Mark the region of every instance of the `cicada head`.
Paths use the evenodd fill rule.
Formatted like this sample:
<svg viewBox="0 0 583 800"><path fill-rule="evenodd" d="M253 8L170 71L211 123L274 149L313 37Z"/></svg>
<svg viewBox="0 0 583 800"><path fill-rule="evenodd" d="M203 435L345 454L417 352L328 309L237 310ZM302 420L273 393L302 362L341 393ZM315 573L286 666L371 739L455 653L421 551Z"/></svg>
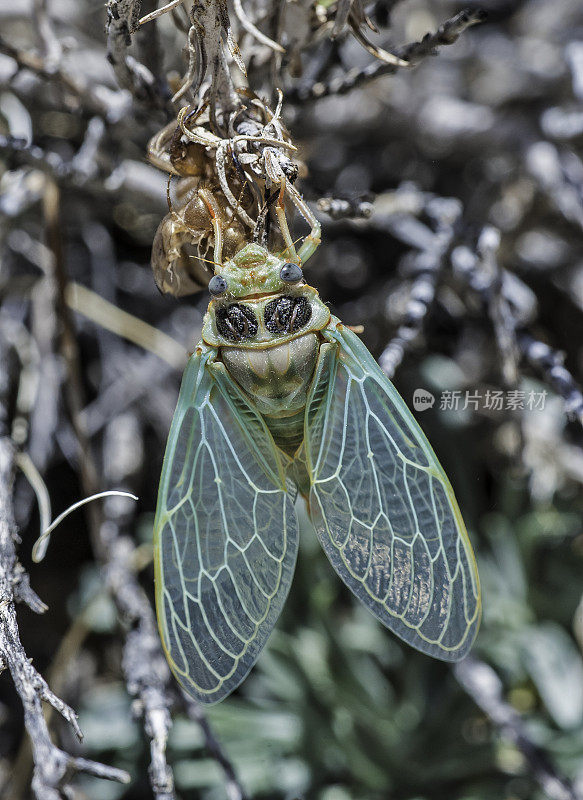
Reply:
<svg viewBox="0 0 583 800"><path fill-rule="evenodd" d="M203 327L202 338L208 344L214 346L265 347L283 343L306 333L322 330L328 323L330 316L329 309L321 301L316 290L306 284L300 266L268 251L264 246L252 243L247 245L230 260L218 267L208 287L212 297Z"/></svg>
<svg viewBox="0 0 583 800"><path fill-rule="evenodd" d="M281 270L285 263L283 259L271 253L265 248L257 244L252 243L247 245L230 260L215 270L215 277L221 277L226 283L226 287L220 294L224 294L233 299L239 299L262 294L269 294L283 291L287 286L281 277ZM304 280L300 269L297 283ZM214 294L212 286L208 285L210 292Z"/></svg>

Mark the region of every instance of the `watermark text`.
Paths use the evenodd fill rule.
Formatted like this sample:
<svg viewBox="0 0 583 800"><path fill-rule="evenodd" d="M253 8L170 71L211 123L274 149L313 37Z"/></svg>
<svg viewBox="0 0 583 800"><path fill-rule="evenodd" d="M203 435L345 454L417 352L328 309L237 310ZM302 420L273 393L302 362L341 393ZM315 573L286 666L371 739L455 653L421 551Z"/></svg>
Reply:
<svg viewBox="0 0 583 800"><path fill-rule="evenodd" d="M478 411L544 411L548 391L502 390L445 390L435 394L421 388L414 390L413 399L413 406L416 411L424 411L436 405L440 410L451 411L463 411L467 410Z"/></svg>

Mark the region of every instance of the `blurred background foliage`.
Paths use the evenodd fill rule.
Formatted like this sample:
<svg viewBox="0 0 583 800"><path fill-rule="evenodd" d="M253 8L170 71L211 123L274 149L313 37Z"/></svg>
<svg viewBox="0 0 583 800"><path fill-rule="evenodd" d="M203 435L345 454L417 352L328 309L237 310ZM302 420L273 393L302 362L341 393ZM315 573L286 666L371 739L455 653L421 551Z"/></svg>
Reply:
<svg viewBox="0 0 583 800"><path fill-rule="evenodd" d="M583 492L582 418L566 414L564 394L534 365L521 360L513 383L507 379L485 297L456 272L453 246L473 252L485 225L501 232L496 263L516 280L510 293L532 335L565 355L565 367L579 382L583 369L583 8L578 0L484 1L489 18L418 67L364 82L351 91L314 99L314 82L329 87L350 69L370 65L371 56L351 37L304 45L314 8L309 2L290 3L283 35L290 56L284 63L284 116L306 166L300 187L309 201L332 197L373 204L370 218L334 220L322 213L324 241L307 275L341 320L366 327L362 338L379 357L410 310L410 292L417 276L412 255L431 247L433 221L427 209L432 197L455 198L460 216L432 306L396 373L395 383L410 405L415 387L433 392L500 389L548 391L544 411L441 410L439 404L417 416L452 481L477 552L485 612L474 655L498 677L503 708L516 711L529 747L518 745L510 727L489 717L464 687L463 675L402 645L351 598L330 567L306 523L292 591L276 629L250 677L234 695L206 715L250 798L345 800L528 800L583 796ZM79 83L76 88L20 63L11 48L35 49L28 2L14 0L0 9L0 132L33 144L59 164L74 166L61 174L61 226L68 276L192 350L207 302L205 294L178 301L158 294L149 269L150 242L166 209L165 177L144 162L147 139L169 119L166 110L119 91L105 56L104 7L84 0L53 0L47 5L62 47L62 69ZM29 558L40 520L27 481L18 478L15 505L22 540L19 555L49 610L42 618L22 609L19 621L24 648L54 689L79 711L84 755L130 771L129 787L79 776L75 796L97 800L138 800L151 796L148 780L149 746L122 674L123 624L107 591L80 511L61 525L41 566ZM76 314L88 434L97 448L114 435L140 504L128 528L137 546L136 567L140 582L152 598L151 526L163 450L177 395L181 371L95 324ZM58 398L63 378L63 361L45 349L43 265L40 168L8 146L0 162L2 197L2 313L14 331L31 330L42 363L40 395L46 402L34 419L30 452L46 482L56 514L83 495L69 421ZM207 751L200 726L177 705L167 748L179 798L219 800L228 792L222 769ZM461 8L448 0L376 1L368 7L382 45L388 48L419 39ZM5 675L0 682L0 785L12 778L12 797L28 797L31 762L18 701ZM165 69L182 73L181 38L166 18L157 25ZM249 66L250 85L260 93L269 83L266 55L260 49ZM64 724L54 718L51 729L66 748L78 748ZM543 791L536 763L565 779ZM98 465L115 483L116 465L103 462Z"/></svg>

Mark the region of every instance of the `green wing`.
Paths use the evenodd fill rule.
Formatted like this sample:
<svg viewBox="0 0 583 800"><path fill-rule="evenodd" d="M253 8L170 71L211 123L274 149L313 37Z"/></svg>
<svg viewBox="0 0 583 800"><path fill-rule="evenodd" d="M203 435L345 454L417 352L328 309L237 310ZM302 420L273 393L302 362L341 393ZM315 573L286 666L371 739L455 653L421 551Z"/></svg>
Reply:
<svg viewBox="0 0 583 800"><path fill-rule="evenodd" d="M324 335L330 344L324 345L306 409L305 438L306 458L311 487L309 498L310 516L325 551L337 573L358 598L393 632L415 648L440 659L452 661L465 657L475 637L480 620L480 594L477 570L468 536L450 484L429 443L404 402L358 337L334 318Z"/></svg>
<svg viewBox="0 0 583 800"><path fill-rule="evenodd" d="M186 369L166 451L159 490L154 539L157 614L162 641L173 673L187 692L204 703L216 703L230 693L250 671L268 637L281 610L290 587L297 553L298 532L292 497L287 493L281 458L261 417L252 409L237 388L233 386L222 364L212 362L212 351L191 357Z"/></svg>

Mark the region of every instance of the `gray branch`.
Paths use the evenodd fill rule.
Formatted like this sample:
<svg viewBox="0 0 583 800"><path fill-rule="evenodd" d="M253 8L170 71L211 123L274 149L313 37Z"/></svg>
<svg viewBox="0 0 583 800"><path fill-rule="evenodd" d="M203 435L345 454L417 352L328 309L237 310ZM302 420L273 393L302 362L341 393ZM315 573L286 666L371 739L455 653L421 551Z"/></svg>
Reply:
<svg viewBox="0 0 583 800"><path fill-rule="evenodd" d="M404 318L395 335L384 350L379 359L380 366L388 377L392 378L408 349L421 332L427 315L434 300L440 274L454 239L455 227L461 215L462 209L460 202L451 198L431 198L425 204L425 211L434 223L435 233L415 220L415 235L425 246L413 256L410 271L413 278ZM407 237L410 233L409 226L402 224L412 219L406 214L397 221L388 223L395 235ZM418 236L422 228L423 236Z"/></svg>
<svg viewBox="0 0 583 800"><path fill-rule="evenodd" d="M168 734L172 725L171 711L173 702L170 686L171 676L160 643L155 621L149 601L137 580L135 572L135 548L131 539L121 534L119 528L127 514L123 509L124 503L106 504L105 520L101 530L107 549L107 559L104 569L107 585L112 594L121 618L130 629L125 638L122 666L129 694L134 698L134 713L143 720L144 729L150 741L150 757L149 778L156 800L175 800L173 775L166 759L166 747Z"/></svg>
<svg viewBox="0 0 583 800"><path fill-rule="evenodd" d="M79 105L92 113L111 121L117 121L124 112L125 103L112 101L120 99L110 91L99 85L90 85L80 78L69 73L53 60L54 56L45 60L40 56L27 50L20 49L0 35L0 52L8 56L14 60L19 70L27 70L41 78L54 84L65 94L74 98Z"/></svg>
<svg viewBox="0 0 583 800"><path fill-rule="evenodd" d="M153 104L159 107L165 105L164 99L158 94L155 77L149 69L127 51L132 43L132 37L137 30L141 11L142 0L110 0L107 4L107 21L106 25L107 41L107 57L112 66L119 84L123 88L128 90L137 101Z"/></svg>
<svg viewBox="0 0 583 800"><path fill-rule="evenodd" d="M538 340L527 330L522 330L517 337L518 345L524 358L532 367L541 372L545 380L557 393L563 399L565 406L565 411L568 417L583 426L583 392L571 374L563 364L564 358L562 354L545 343Z"/></svg>
<svg viewBox="0 0 583 800"><path fill-rule="evenodd" d="M14 447L9 436L1 436L0 441L0 668L9 670L23 707L25 727L31 739L34 763L32 787L37 800L59 800L70 787L70 779L76 773L81 772L125 783L129 782L129 775L124 771L72 755L58 748L51 740L43 712L42 703L47 701L71 725L80 741L82 737L75 712L50 690L46 682L33 666L20 640L15 604L17 600L24 602L35 612L42 613L46 607L30 587L27 576L17 558L15 546L18 541L14 520L11 500L14 469Z"/></svg>
<svg viewBox="0 0 583 800"><path fill-rule="evenodd" d="M548 753L541 748L530 738L523 720L516 710L504 700L502 694L503 688L500 680L492 668L485 663L473 658L467 658L453 668L458 682L488 716L499 730L501 734L513 742L523 755L534 777L550 800L581 800L581 796L566 777L559 774Z"/></svg>
<svg viewBox="0 0 583 800"><path fill-rule="evenodd" d="M439 47L454 44L462 33L468 28L484 21L486 16L482 10L473 10L467 9L445 21L434 33L428 33L419 41L407 44L396 50L395 55L404 61L408 61L410 66L414 66L427 57L436 55ZM297 99L301 101L314 100L330 95L344 94L378 77L393 74L404 67L380 60L376 60L363 69L354 69L349 71L345 75L327 82L319 81L308 87L303 87L297 91Z"/></svg>

